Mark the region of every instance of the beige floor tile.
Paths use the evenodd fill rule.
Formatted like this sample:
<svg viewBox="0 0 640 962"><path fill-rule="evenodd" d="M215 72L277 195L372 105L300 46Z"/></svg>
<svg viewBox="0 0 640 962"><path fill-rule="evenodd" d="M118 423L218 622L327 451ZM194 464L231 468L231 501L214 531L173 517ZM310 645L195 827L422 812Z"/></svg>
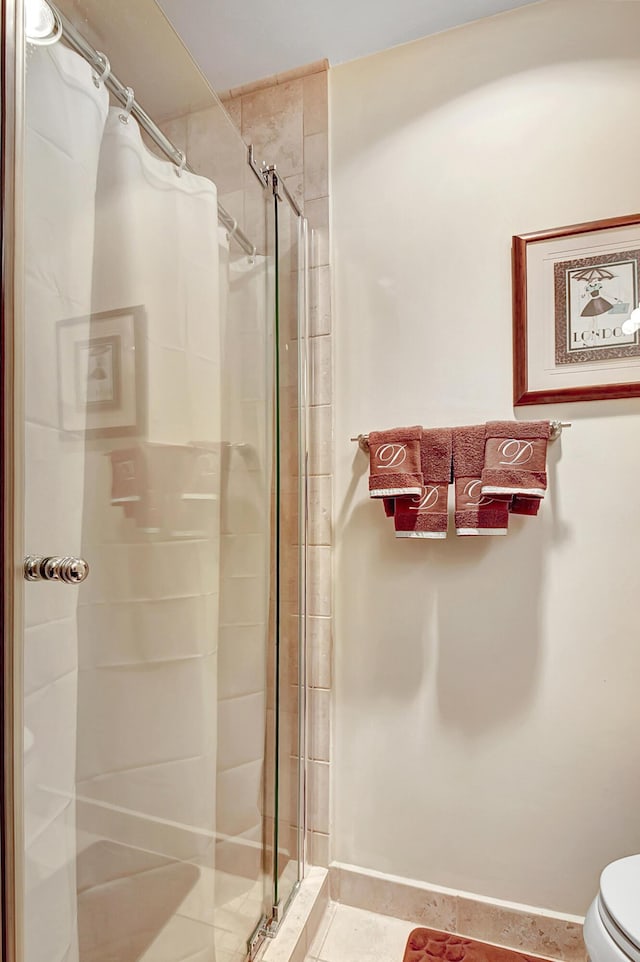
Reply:
<svg viewBox="0 0 640 962"><path fill-rule="evenodd" d="M327 935L322 946L319 958L324 962L370 962L401 962L409 933L416 927L413 923L398 920L342 905L338 905Z"/></svg>

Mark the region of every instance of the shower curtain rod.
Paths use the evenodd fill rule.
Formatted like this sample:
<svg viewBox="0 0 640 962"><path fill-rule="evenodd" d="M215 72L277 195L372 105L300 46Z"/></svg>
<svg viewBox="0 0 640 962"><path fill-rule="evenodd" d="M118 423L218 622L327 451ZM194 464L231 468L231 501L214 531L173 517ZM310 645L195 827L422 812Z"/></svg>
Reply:
<svg viewBox="0 0 640 962"><path fill-rule="evenodd" d="M179 170L185 169L192 173L197 173L187 163L185 154L174 145L162 132L134 97L132 89L124 86L112 72L106 55L96 50L61 12L52 2L48 3L60 25L61 34L70 46L86 60L95 70L98 78L124 107L131 113L154 142ZM256 248L238 226L237 222L218 201L218 220L229 232L230 237L235 239L242 249L250 256L255 256Z"/></svg>

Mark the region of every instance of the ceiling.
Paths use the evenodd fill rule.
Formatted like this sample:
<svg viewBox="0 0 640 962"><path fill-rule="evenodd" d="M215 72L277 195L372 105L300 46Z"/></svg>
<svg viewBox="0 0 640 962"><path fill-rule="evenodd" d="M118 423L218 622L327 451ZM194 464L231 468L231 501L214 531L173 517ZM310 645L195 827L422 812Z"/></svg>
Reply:
<svg viewBox="0 0 640 962"><path fill-rule="evenodd" d="M326 58L335 65L468 22L531 3L537 0L268 0L157 0L215 90L221 91Z"/></svg>

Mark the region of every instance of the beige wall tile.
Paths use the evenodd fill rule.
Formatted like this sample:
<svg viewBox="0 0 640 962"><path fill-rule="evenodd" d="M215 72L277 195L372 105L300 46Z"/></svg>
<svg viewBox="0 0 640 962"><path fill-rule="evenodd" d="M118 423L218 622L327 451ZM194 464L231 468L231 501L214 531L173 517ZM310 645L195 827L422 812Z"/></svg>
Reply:
<svg viewBox="0 0 640 962"><path fill-rule="evenodd" d="M304 189L305 201L328 196L328 138L326 133L318 133L304 137L304 176L305 180Z"/></svg>
<svg viewBox="0 0 640 962"><path fill-rule="evenodd" d="M309 327L311 336L317 336L331 333L332 326L331 307L331 286L330 267L328 265L310 269L310 296Z"/></svg>
<svg viewBox="0 0 640 962"><path fill-rule="evenodd" d="M308 489L309 493L309 523L308 540L311 545L330 545L332 541L332 480L330 476L314 476L309 479Z"/></svg>
<svg viewBox="0 0 640 962"><path fill-rule="evenodd" d="M309 135L328 131L328 71L323 71L303 78L304 135Z"/></svg>
<svg viewBox="0 0 640 962"><path fill-rule="evenodd" d="M465 897L458 897L457 931L464 935L553 959L561 959L567 962L582 962L586 956L582 933L582 926L578 923L543 915L531 915L510 907Z"/></svg>
<svg viewBox="0 0 640 962"><path fill-rule="evenodd" d="M341 903L396 918L433 927L445 931L456 931L456 895L433 891L424 886L406 884L370 873L335 867L335 884L332 877L332 894L335 889L339 893L337 897Z"/></svg>
<svg viewBox="0 0 640 962"><path fill-rule="evenodd" d="M308 610L310 615L330 616L332 612L331 571L332 556L331 547L311 546L309 551L308 602Z"/></svg>
<svg viewBox="0 0 640 962"><path fill-rule="evenodd" d="M300 208L301 210L304 205L304 175L301 173L289 176L284 178L287 188ZM295 245L294 252L297 260L297 245Z"/></svg>
<svg viewBox="0 0 640 962"><path fill-rule="evenodd" d="M243 144L239 141L236 131L230 123L226 111L220 106L216 105L188 115L187 145L186 149L188 162L197 172L212 179L216 183L220 195L243 190L246 159Z"/></svg>
<svg viewBox="0 0 640 962"><path fill-rule="evenodd" d="M319 688L331 688L332 678L332 620L328 617L309 617L307 624L308 664L308 681L311 686Z"/></svg>
<svg viewBox="0 0 640 962"><path fill-rule="evenodd" d="M307 852L308 862L312 865L324 867L328 867L330 858L330 837L326 834L315 832L309 832L307 840L308 847Z"/></svg>
<svg viewBox="0 0 640 962"><path fill-rule="evenodd" d="M314 760L330 761L330 726L331 692L325 689L309 689L308 696L308 757Z"/></svg>
<svg viewBox="0 0 640 962"><path fill-rule="evenodd" d="M311 831L316 831L326 835L329 831L329 799L330 795L329 780L329 764L321 761L311 761L308 766L309 782L308 803L309 807L308 816L308 825Z"/></svg>
<svg viewBox="0 0 640 962"><path fill-rule="evenodd" d="M223 100L223 105L235 127L236 127L239 133L241 132L242 120L242 107L241 98L237 97Z"/></svg>
<svg viewBox="0 0 640 962"><path fill-rule="evenodd" d="M242 97L242 133L245 140L254 144L256 151L256 158L259 164L264 160L271 164L275 163L282 176L286 177L303 172L303 144L302 87L303 81L299 79L283 84L279 84Z"/></svg>
<svg viewBox="0 0 640 962"><path fill-rule="evenodd" d="M307 201L305 205L305 212L308 218L311 230L311 263L314 268L329 264L329 208L328 197L324 197Z"/></svg>
<svg viewBox="0 0 640 962"><path fill-rule="evenodd" d="M309 414L310 452L309 458L310 474L321 475L331 474L332 470L333 456L332 446L333 442L332 407L328 405L311 407Z"/></svg>
<svg viewBox="0 0 640 962"><path fill-rule="evenodd" d="M332 343L330 335L309 338L309 348L311 365L310 404L315 405L327 405L332 403L333 396L332 369Z"/></svg>

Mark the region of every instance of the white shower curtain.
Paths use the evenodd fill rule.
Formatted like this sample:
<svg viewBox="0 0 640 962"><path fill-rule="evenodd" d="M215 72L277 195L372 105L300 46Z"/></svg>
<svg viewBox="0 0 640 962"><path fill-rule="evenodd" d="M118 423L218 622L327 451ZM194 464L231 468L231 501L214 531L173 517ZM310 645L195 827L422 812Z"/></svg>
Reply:
<svg viewBox="0 0 640 962"><path fill-rule="evenodd" d="M80 554L81 544L84 477L84 438L62 431L58 414L57 337L69 319L79 319L73 327L80 337L87 334L91 295L95 194L99 151L108 108L108 93L92 84L90 65L60 44L53 47L27 47L25 159L25 380L25 544L29 554ZM72 962L77 959L75 781L77 685L77 589L40 583L25 585L25 839L26 959L30 962ZM83 428L83 413L78 412L78 428Z"/></svg>
<svg viewBox="0 0 640 962"><path fill-rule="evenodd" d="M101 152L96 203L96 231L92 306L93 314L142 306L145 322L136 345L139 424L147 426L133 438L99 438L88 457L83 550L94 559L93 571L81 593L78 770L78 792L94 836L118 840L129 846L212 866L215 825L216 717L219 555L220 351L218 292L217 197L214 184L154 156L144 145L136 120L121 121L122 108L110 109ZM113 458L143 465L129 509L113 501ZM185 481L184 458L207 468L205 487ZM91 335L99 336L102 322L94 319Z"/></svg>

